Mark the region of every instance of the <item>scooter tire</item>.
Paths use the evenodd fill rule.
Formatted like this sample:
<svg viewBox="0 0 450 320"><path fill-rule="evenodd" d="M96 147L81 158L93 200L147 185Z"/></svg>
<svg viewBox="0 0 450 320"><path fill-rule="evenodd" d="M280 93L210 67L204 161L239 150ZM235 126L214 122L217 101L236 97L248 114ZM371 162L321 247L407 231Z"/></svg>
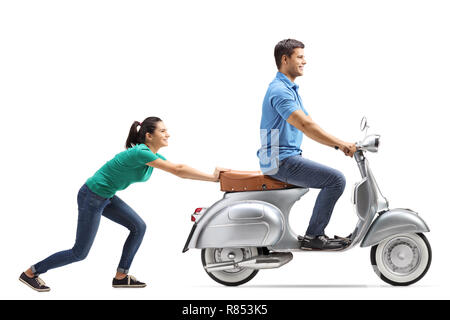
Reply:
<svg viewBox="0 0 450 320"><path fill-rule="evenodd" d="M377 275L385 282L391 285L396 286L408 286L412 284L417 282L424 277L428 270L431 264L432 256L432 252L431 247L425 235L421 233L413 234L421 238L423 249L425 249L427 253L427 261L426 265L421 273L412 280L403 282L399 281L395 281L385 276L378 265L377 260L379 263L380 258L376 258L382 253L379 252L379 246L385 244L386 240L374 246L372 246L370 256L371 262L374 270Z"/></svg>
<svg viewBox="0 0 450 320"><path fill-rule="evenodd" d="M243 279L239 281L233 282L223 280L215 276L213 272L209 272L205 270L209 277L211 278L215 281L223 285L230 286L238 286L246 283L255 277L259 270L255 269L253 272ZM207 264L206 259L206 250L208 249L202 249L201 252L201 258L203 266L204 268ZM257 248L258 254L260 256L263 252L261 248Z"/></svg>

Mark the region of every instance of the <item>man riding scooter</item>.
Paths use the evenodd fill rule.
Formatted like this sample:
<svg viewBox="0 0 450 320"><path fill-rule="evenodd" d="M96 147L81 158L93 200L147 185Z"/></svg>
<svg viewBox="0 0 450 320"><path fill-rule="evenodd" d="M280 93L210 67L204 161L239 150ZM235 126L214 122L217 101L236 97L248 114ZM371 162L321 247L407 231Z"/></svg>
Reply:
<svg viewBox="0 0 450 320"><path fill-rule="evenodd" d="M324 131L319 125L314 122L303 106L301 98L298 92L298 85L294 83L296 78L303 75L303 69L306 62L304 55L304 43L293 39L279 41L274 50L275 59L278 70L275 78L270 84L263 102L260 128L262 146L257 152L260 162L261 171L266 175L289 184L309 188L317 188L321 190L316 200L308 228L304 237L299 237L301 249L310 250L339 250L348 244L347 242L328 238L325 234L325 229L329 222L335 204L345 189L345 176L337 170L302 157L301 145L304 134L310 138L322 144L341 150L346 155L352 157L356 151L356 147L354 143L345 142Z"/></svg>
<svg viewBox="0 0 450 320"><path fill-rule="evenodd" d="M305 62L303 51L304 45L298 41L289 39L279 42L275 48L275 57L279 71L267 90L263 105L261 124L261 147L258 152L261 171L243 171L231 170L220 175L220 190L224 192L222 198L207 207L197 207L191 217L193 225L182 252L192 248L201 249L201 259L204 270L215 281L226 286L238 286L250 281L262 269L272 269L281 267L293 259L293 252L318 251L345 251L356 246L371 247L370 260L373 270L384 281L392 285L407 286L420 280L429 269L432 255L431 248L424 233L430 231L424 220L413 210L401 208L390 208L388 200L382 194L366 157L367 153L378 152L380 134L367 134L367 118L362 119L360 127L366 136L355 144L345 142L327 133L314 122L304 108L298 92L298 87L294 82L297 77L302 75ZM343 151L345 155L353 157L362 179L353 186L352 201L358 221L351 235L346 238L336 237L330 240L324 233L336 202L344 191L345 178L339 171L304 158L300 149L303 133L316 141ZM299 236L291 229L289 216L293 206L310 188L321 188L305 236Z"/></svg>

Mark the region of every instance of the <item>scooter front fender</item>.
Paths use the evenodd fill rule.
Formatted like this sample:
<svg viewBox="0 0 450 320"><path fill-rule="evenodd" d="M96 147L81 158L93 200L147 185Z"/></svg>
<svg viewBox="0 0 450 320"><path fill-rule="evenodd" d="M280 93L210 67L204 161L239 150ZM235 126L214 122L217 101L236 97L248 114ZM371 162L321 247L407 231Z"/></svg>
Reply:
<svg viewBox="0 0 450 320"><path fill-rule="evenodd" d="M388 210L377 217L371 225L361 244L361 247L366 247L375 245L395 234L428 232L430 231L424 220L414 211L407 209L396 208L396 209Z"/></svg>
<svg viewBox="0 0 450 320"><path fill-rule="evenodd" d="M248 200L244 201L239 201L227 206L220 208L211 207L194 227L190 235L183 251L187 251L190 248L201 248L250 247L259 247L270 246L278 242L285 230L285 222L281 211L273 205L263 201Z"/></svg>

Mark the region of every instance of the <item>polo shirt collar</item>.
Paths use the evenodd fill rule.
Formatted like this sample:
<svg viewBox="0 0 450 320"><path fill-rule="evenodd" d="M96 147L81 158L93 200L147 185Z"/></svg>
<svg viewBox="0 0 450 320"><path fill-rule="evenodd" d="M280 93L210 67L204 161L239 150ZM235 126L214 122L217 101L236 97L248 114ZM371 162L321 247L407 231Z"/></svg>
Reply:
<svg viewBox="0 0 450 320"><path fill-rule="evenodd" d="M298 89L298 85L290 80L286 75L278 71L276 75L276 78L280 80L286 84L287 86L296 90Z"/></svg>

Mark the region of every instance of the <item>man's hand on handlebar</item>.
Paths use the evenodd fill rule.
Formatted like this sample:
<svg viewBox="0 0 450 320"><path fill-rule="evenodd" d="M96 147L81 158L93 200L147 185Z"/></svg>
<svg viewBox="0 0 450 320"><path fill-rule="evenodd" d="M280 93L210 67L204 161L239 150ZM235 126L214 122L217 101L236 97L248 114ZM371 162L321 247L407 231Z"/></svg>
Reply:
<svg viewBox="0 0 450 320"><path fill-rule="evenodd" d="M339 148L346 156L353 157L353 155L356 151L356 147L355 143L351 143L343 142L339 147Z"/></svg>

